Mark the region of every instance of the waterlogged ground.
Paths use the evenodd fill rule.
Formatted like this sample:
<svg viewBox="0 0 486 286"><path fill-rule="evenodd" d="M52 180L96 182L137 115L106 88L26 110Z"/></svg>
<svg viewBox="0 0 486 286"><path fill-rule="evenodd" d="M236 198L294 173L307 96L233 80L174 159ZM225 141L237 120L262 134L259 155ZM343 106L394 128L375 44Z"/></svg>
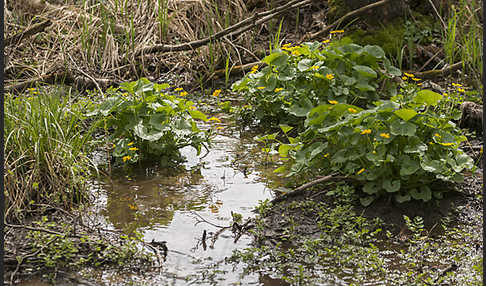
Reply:
<svg viewBox="0 0 486 286"><path fill-rule="evenodd" d="M190 147L181 150L188 161L183 165L186 171L161 169L149 167L127 173L120 170L101 183L97 191L99 213L103 214L109 226L126 233L141 232L146 242L157 241L165 241L169 252L159 272L130 275L107 271L101 272L90 272L89 276L109 285L126 285L131 282L135 285L277 285L270 278L256 274L241 278L242 269L223 262L232 255L233 250L247 248L253 240L249 235L242 235L235 244L235 235L228 229L215 236L221 228L232 224L232 212L239 213L245 218L256 216L253 211L259 202L274 197L268 186L274 187L278 185L278 178L271 175L274 166L266 166L264 157L248 132L242 134L236 126L229 126L223 122L217 132L209 151L197 156L196 151ZM206 246L202 242L203 231L207 231Z"/></svg>

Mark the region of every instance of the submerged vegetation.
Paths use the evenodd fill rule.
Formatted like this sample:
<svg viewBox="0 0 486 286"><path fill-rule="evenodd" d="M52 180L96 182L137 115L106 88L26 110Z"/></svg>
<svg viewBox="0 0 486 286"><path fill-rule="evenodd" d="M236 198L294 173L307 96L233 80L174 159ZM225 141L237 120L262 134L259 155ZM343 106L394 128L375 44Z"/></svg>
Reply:
<svg viewBox="0 0 486 286"><path fill-rule="evenodd" d="M192 147L199 158L222 129L220 115L233 116L241 132L253 131L264 161L284 183L276 188L275 199L258 204L256 217L247 219L231 210L232 224L215 233L204 232L196 248L211 236L213 246L222 231L232 229L235 243L244 234L255 239L250 247L237 250L226 262L245 265L245 275L260 273L292 285L383 283L387 285L479 285L483 272L481 226L482 197L477 169L484 168L478 128L483 116L479 110L482 67L481 8L477 0L438 1L403 1L395 7L388 1L361 1L372 5L350 12L363 6L354 0L314 2L307 0L279 1L168 1L70 0L36 1L6 1L6 56L5 145L6 251L7 279L13 285L22 275L44 274L54 284L59 272L101 267L156 273L167 257L167 245L147 243L137 231L121 234L87 211L98 194L95 186L100 174L110 176L113 170L125 174L130 181L132 170L183 169L183 150ZM139 209L133 200L127 202L131 216L142 216L161 210L151 205ZM223 203L204 198L199 207L216 213ZM186 170L200 179L204 163ZM246 157L238 154L231 164L241 163ZM174 214L174 206L168 202L162 206ZM164 191L157 189L150 195L162 197ZM214 279L220 274L217 269L207 275ZM203 196L215 194L210 185ZM249 167L242 166L242 173L246 179Z"/></svg>

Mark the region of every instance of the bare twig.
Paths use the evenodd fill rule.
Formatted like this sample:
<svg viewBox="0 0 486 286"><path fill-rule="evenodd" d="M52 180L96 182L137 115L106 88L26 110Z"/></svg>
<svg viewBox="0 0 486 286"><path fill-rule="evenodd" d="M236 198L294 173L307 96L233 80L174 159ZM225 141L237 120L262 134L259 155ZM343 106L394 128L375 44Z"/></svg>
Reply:
<svg viewBox="0 0 486 286"><path fill-rule="evenodd" d="M221 226L208 221L202 217L202 216L197 213L192 211L191 213L196 216L200 218L200 221L198 221L197 220L196 225L201 222L204 222L216 227L221 228L227 228L227 226Z"/></svg>
<svg viewBox="0 0 486 286"><path fill-rule="evenodd" d="M439 76L443 76L448 74L462 67L463 66L463 62L461 60L460 62L447 66L439 70L432 70L421 72L412 72L415 76L420 78L427 79L435 78Z"/></svg>
<svg viewBox="0 0 486 286"><path fill-rule="evenodd" d="M445 32L447 30L447 26L444 21L440 14L439 13L432 0L428 0L434 11L441 22L442 25Z"/></svg>
<svg viewBox="0 0 486 286"><path fill-rule="evenodd" d="M342 180L349 180L354 178L343 176L338 176L335 174L330 174L332 175L325 176L312 181L301 186L297 188L290 192L284 194L275 198L270 202L273 203L277 203L284 200L298 195L308 188L317 184L331 181Z"/></svg>
<svg viewBox="0 0 486 286"><path fill-rule="evenodd" d="M235 24L219 32L204 39L173 45L168 45L160 44L142 48L135 56L140 56L146 54L162 52L167 52L191 50L195 49L226 36L231 37L244 33L254 27L266 22L288 10L300 7L311 3L313 0L293 0L284 5L265 12L255 14L251 17Z"/></svg>

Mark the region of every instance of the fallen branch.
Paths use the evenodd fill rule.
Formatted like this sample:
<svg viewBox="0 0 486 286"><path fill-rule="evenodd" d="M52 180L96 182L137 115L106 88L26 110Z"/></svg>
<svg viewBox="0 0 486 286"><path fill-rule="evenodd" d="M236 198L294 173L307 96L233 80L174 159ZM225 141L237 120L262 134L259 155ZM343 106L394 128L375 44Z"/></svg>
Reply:
<svg viewBox="0 0 486 286"><path fill-rule="evenodd" d="M6 227L17 228L22 228L28 230L35 231L39 231L64 237L66 236L69 237L81 238L81 236L75 235L71 235L54 231L48 229L33 227L25 225L14 225L6 223L4 224Z"/></svg>
<svg viewBox="0 0 486 286"><path fill-rule="evenodd" d="M145 54L163 52L186 51L195 49L226 36L236 36L245 32L256 26L266 22L288 10L301 7L305 5L310 4L313 0L293 0L282 6L273 9L269 11L254 14L252 17L239 22L219 32L204 39L173 45L159 44L143 48L135 55L138 57Z"/></svg>
<svg viewBox="0 0 486 286"><path fill-rule="evenodd" d="M300 194L305 190L308 188L317 184L331 181L342 180L349 180L353 179L351 177L341 176L336 176L336 174L332 174L327 176L321 177L315 180L300 186L292 191L289 192L275 198L270 202L273 203L277 203L287 199L291 197L294 197Z"/></svg>
<svg viewBox="0 0 486 286"><path fill-rule="evenodd" d="M370 9L375 8L387 3L388 2L390 2L390 0L381 0L383 1L376 2L362 7L352 11L346 14L331 24L325 27L325 28L318 32L308 35L308 39L314 39L324 34L329 32L332 29L336 27L344 21L351 17L358 15Z"/></svg>
<svg viewBox="0 0 486 286"><path fill-rule="evenodd" d="M435 78L440 76L444 76L458 69L463 66L463 62L461 60L460 62L450 65L439 70L432 70L421 72L417 72L413 73L416 77L424 79L430 79Z"/></svg>
<svg viewBox="0 0 486 286"><path fill-rule="evenodd" d="M52 24L51 20L46 20L42 22L34 25L33 25L24 31L16 34L12 36L5 39L5 46L8 46L12 44L20 42L23 39L30 36L44 31L44 29Z"/></svg>

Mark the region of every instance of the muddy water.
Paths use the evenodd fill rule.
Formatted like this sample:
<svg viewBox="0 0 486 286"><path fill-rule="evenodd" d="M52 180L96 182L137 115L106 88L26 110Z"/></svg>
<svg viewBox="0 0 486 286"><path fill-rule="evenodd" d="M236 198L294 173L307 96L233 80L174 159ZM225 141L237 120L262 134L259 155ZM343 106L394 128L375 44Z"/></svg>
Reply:
<svg viewBox="0 0 486 286"><path fill-rule="evenodd" d="M152 168L143 168L131 174L120 172L102 183L101 212L109 224L116 229L129 233L135 230L143 234L145 241L165 241L169 251L165 262L160 272L130 277L116 273L103 273L100 278L109 285L124 285L129 281L136 281L136 285L281 285L279 281L257 275L241 277L242 271L224 263L225 257L230 257L233 250L248 247L252 239L244 235L235 244L234 237L230 230L223 231L215 240L212 239L221 226L230 226L232 221L231 211L239 213L245 217L254 216L253 210L260 200L271 199L273 195L270 188L280 185L278 179L271 175L275 166L265 166L266 161L250 136L244 136L234 127L221 125L225 129L219 129L208 152L203 151L199 157L191 146L182 150L187 160L184 166L185 171L167 170ZM204 230L207 234L206 247L201 243Z"/></svg>

